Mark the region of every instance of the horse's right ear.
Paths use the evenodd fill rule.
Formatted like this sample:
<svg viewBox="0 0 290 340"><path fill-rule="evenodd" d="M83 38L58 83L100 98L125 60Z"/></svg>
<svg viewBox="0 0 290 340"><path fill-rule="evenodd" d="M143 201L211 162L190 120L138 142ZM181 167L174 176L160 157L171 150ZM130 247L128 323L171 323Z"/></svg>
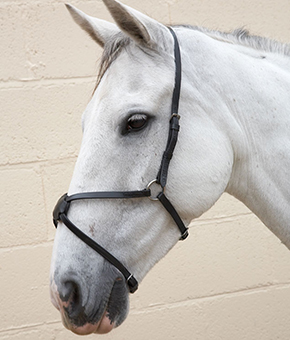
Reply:
<svg viewBox="0 0 290 340"><path fill-rule="evenodd" d="M132 39L139 44L147 45L149 47L153 48L161 45L164 40L167 41L163 37L167 37L169 32L167 28L163 25L157 21L138 11L128 6L123 4L117 0L103 0L108 9L115 21L118 27L128 36Z"/></svg>
<svg viewBox="0 0 290 340"><path fill-rule="evenodd" d="M99 19L92 17L79 10L70 4L65 4L75 22L84 30L102 47L104 47L105 43L114 35L121 31L115 24Z"/></svg>

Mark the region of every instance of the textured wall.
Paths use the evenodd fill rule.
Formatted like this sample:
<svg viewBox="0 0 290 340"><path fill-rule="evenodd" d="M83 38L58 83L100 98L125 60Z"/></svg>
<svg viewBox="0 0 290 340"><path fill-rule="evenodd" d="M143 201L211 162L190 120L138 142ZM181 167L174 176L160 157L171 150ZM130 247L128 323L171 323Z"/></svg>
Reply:
<svg viewBox="0 0 290 340"><path fill-rule="evenodd" d="M54 234L51 218L51 211L58 196L67 190L81 140L80 117L90 97L95 81L100 49L74 24L61 0L1 0L0 5L0 186L0 217L0 340L53 340L76 339L77 337L63 328L59 314L50 303L48 285L49 265ZM107 339L168 340L172 339L257 340L290 339L290 253L242 204L225 194L212 210L192 224L190 237L186 242L178 244L148 275L132 299L130 317L121 327L103 338ZM254 33L290 42L290 0L203 0L146 0L125 0L126 3L166 23L191 23L225 31L245 25ZM72 4L89 13L105 19L109 16L100 0L71 0Z"/></svg>

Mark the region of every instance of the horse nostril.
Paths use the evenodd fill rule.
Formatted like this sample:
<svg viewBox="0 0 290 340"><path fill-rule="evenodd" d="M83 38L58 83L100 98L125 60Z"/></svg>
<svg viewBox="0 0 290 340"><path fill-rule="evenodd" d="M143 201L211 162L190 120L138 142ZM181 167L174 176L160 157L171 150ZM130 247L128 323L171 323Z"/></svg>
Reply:
<svg viewBox="0 0 290 340"><path fill-rule="evenodd" d="M68 282L63 283L62 287L59 290L59 295L62 301L64 302L68 302L68 300L72 298L75 294L77 290L77 285L76 283L71 281L66 281Z"/></svg>
<svg viewBox="0 0 290 340"><path fill-rule="evenodd" d="M79 317L79 315L83 313L82 302L82 295L80 286L77 282L73 281L67 281L62 284L60 289L59 290L59 296L60 298L63 302L64 309L69 317L72 319Z"/></svg>

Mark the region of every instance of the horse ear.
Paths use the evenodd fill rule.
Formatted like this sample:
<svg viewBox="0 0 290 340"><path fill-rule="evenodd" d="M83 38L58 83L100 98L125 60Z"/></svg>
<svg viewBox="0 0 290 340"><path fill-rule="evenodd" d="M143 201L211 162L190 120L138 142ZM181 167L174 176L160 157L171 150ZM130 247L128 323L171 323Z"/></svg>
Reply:
<svg viewBox="0 0 290 340"><path fill-rule="evenodd" d="M144 44L150 47L156 46L163 39L161 39L164 35L168 34L168 29L163 25L157 21L151 18L128 6L123 4L116 0L102 0L105 4L110 12L116 23L123 32L134 40L138 43Z"/></svg>
<svg viewBox="0 0 290 340"><path fill-rule="evenodd" d="M104 47L106 41L107 41L114 35L120 31L118 27L114 24L103 20L92 17L79 10L70 4L66 4L66 6L74 20L78 25L90 35L92 39L93 39L102 47Z"/></svg>

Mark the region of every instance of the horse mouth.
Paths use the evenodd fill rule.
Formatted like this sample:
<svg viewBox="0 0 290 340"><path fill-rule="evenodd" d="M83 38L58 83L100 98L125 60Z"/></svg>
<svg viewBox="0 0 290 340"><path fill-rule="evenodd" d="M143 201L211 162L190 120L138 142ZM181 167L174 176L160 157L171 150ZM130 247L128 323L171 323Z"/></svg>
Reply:
<svg viewBox="0 0 290 340"><path fill-rule="evenodd" d="M127 286L124 284L124 280L120 278L116 280L113 286L108 299L103 302L104 307L99 309L97 313L93 316L87 316L90 314L86 312L85 307L81 307L76 314L73 307L73 303L70 299L67 301L61 301L57 293L57 299L54 297L52 301L56 308L60 311L63 324L67 329L78 335L88 335L93 333L100 334L105 334L110 332L121 324L127 318L129 302Z"/></svg>
<svg viewBox="0 0 290 340"><path fill-rule="evenodd" d="M68 303L66 307L63 303L60 308L58 308L61 314L63 325L69 330L78 335L88 335L94 333L101 334L105 334L110 332L115 326L115 322L110 319L108 311L108 306L106 307L104 312L99 321L95 322L87 321L87 317L85 313L82 313L82 315L79 315L77 320L75 317L73 320L69 313L70 307Z"/></svg>
<svg viewBox="0 0 290 340"><path fill-rule="evenodd" d="M87 323L82 326L76 326L72 323L69 322L66 316L66 314L62 314L63 322L64 326L68 329L72 331L74 333L78 335L88 335L93 333L100 334L105 334L110 332L115 327L115 323L110 320L108 316L107 310L106 310L102 317L100 321L95 324L89 323Z"/></svg>

